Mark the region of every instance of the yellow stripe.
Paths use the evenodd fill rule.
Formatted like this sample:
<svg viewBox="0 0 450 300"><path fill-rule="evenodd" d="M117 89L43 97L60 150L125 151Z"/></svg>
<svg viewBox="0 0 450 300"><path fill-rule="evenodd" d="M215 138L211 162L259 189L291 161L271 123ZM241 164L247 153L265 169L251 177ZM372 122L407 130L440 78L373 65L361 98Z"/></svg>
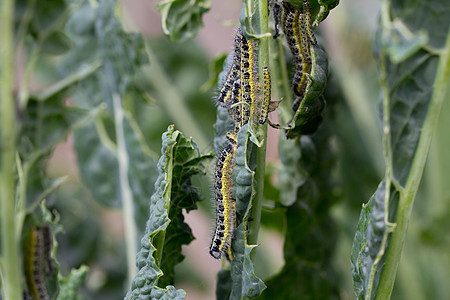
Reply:
<svg viewBox="0 0 450 300"><path fill-rule="evenodd" d="M266 65L263 69L263 99L261 104L261 108L259 122L260 124L264 124L267 120L268 113L269 103L271 99L271 78L269 70L267 66Z"/></svg>
<svg viewBox="0 0 450 300"><path fill-rule="evenodd" d="M32 228L30 232L30 236L25 250L25 274L28 287L30 293L33 299L42 300L48 300L49 296L45 285L43 268L44 256L44 241L43 232L41 228Z"/></svg>

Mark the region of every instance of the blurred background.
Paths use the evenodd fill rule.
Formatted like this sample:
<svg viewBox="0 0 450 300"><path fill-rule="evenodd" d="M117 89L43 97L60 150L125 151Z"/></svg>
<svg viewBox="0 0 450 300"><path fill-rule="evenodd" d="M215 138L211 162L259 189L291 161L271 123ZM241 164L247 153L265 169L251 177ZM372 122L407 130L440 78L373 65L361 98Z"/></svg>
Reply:
<svg viewBox="0 0 450 300"><path fill-rule="evenodd" d="M317 29L322 43L329 56L331 77L330 83L334 88L333 96L336 136L336 150L339 168L338 172L340 201L333 206L332 213L339 233L336 250L332 259L337 274L341 299L352 299L350 252L356 226L362 204L368 201L383 176L384 169L379 118L379 95L377 71L372 52L372 42L376 28L379 2L374 0L348 0L340 3ZM215 118L215 106L213 100L215 88L208 85L210 77L210 64L214 58L232 51L234 35L242 2L238 0L212 1L212 9L203 16L204 27L194 40L181 44L171 44L162 32L160 15L156 8L157 1L121 0L121 7L126 30L141 32L150 42L155 60L149 63L159 65L164 72L156 74L150 69L142 76L149 100L136 110L138 123L152 151L159 155L161 145L160 136L172 122L187 136L192 136L203 153L213 151L212 141ZM73 135L57 147L47 165L47 173L52 177L69 175L71 180L55 192L48 200L49 207L58 210L65 232L56 236L59 244L58 256L63 274L67 274L71 268L86 264L90 270L83 292L87 299L122 299L127 290L124 232L121 210L107 208L95 201L81 178L77 165L77 158L73 149ZM444 105L439 129L434 139L425 173L415 205L392 299L443 299L450 294L448 286L450 259L449 254L450 236L446 231L450 224L450 190L446 180L450 174L450 137L444 131L450 127L450 108L448 100ZM214 222L212 196L212 184L198 178L194 183L205 197L200 209L185 215L196 239L183 249L186 259L177 267L175 287L187 290L187 300L215 299L216 275L222 264L210 257L207 251ZM260 236L260 245L257 249L257 272L264 280L277 273L283 266L283 237L277 231L263 227ZM155 83L163 77L171 82L175 90L192 112L198 124L186 124L169 109L164 91L155 89ZM280 163L277 150L278 132L269 127L267 160L269 168L276 170ZM42 66L39 78L32 79L36 86L48 85L53 79Z"/></svg>

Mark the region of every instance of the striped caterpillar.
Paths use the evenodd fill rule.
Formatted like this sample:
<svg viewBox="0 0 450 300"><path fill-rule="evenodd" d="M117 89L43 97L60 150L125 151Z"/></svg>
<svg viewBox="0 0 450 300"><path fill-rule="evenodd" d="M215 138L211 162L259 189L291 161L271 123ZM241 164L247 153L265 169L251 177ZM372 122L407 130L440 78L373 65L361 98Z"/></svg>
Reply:
<svg viewBox="0 0 450 300"><path fill-rule="evenodd" d="M257 45L255 41L246 39L240 29L236 32L233 63L218 94L217 101L218 105L227 108L233 120L234 126L233 132L236 136L239 131L250 119L257 120L257 113L256 109L259 104L262 108L266 104L260 104L261 100L258 96L259 86L258 79L258 75L256 71L256 57ZM265 97L262 101L266 101Z"/></svg>
<svg viewBox="0 0 450 300"><path fill-rule="evenodd" d="M214 186L216 205L216 226L210 247L209 252L212 257L219 259L224 255L230 260L232 259L230 246L236 223L236 215L235 200L233 196L233 183L232 178L233 169L236 164L235 159L235 155L237 148L237 136L241 129L248 123L250 119L257 120L257 106L260 105L258 123L263 124L266 122L270 98L270 74L267 67L264 68L264 93L262 102L258 95L259 87L258 80L258 76L256 72L256 57L257 45L255 41L247 40L240 30L238 30L235 39L235 46L233 59L233 63L219 92L217 100L219 105L228 109L228 113L233 121L233 131L227 133L227 142L224 148L220 151L216 165L215 174Z"/></svg>
<svg viewBox="0 0 450 300"><path fill-rule="evenodd" d="M24 262L26 280L29 292L33 299L42 300L46 300L50 299L45 282L45 275L49 275L52 270L51 260L52 242L52 236L49 227L46 226L42 227L33 227L30 231L29 237L26 244Z"/></svg>
<svg viewBox="0 0 450 300"><path fill-rule="evenodd" d="M234 229L235 227L235 200L232 195L233 182L231 177L233 168L236 164L234 158L236 151L236 144L228 143L222 151L220 152L216 166L215 179L215 187L214 185L216 204L216 227L209 252L213 258L219 259L225 254L230 261L231 259L231 252L230 247Z"/></svg>
<svg viewBox="0 0 450 300"><path fill-rule="evenodd" d="M281 13L276 13L280 15L283 32L284 32L290 49L294 57L295 71L292 81L292 88L297 97L292 106L292 110L296 111L304 97L308 83L308 76L311 72L311 63L312 63L310 47L317 44L317 41L313 33L311 23L310 6L308 0L303 0L303 7L301 11L294 8L292 5L285 1L282 2L282 6ZM278 4L275 5L274 11L280 10Z"/></svg>
<svg viewBox="0 0 450 300"><path fill-rule="evenodd" d="M262 124L266 123L268 117L269 109L269 105L271 98L271 78L270 73L268 67L264 67L263 70L263 101L261 102L260 117L258 123Z"/></svg>

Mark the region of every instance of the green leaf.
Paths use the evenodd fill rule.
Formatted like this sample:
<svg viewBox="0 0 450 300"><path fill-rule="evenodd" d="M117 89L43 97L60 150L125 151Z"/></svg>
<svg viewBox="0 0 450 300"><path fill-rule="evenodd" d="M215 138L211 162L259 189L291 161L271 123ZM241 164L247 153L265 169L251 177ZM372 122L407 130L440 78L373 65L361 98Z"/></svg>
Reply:
<svg viewBox="0 0 450 300"><path fill-rule="evenodd" d="M116 128L113 120L115 113L112 99L114 95L119 95L125 100L129 92L136 97L134 79L141 64L146 62L143 43L140 36L126 33L114 15L115 1L100 1L99 5L95 7L85 0L83 5L72 14L67 24L67 32L74 42L73 50L65 57L60 67L65 74L79 67L80 61L94 65L100 62L101 66L90 79L81 81L75 95L74 100L78 106L91 109L97 105L103 105L109 109L95 123L75 131L75 147L78 153L78 161L80 170L84 180L96 200L105 205L116 207L121 206L121 189L126 188L118 179L119 172L115 141L117 133L112 129ZM148 216L148 204L146 199L152 194L155 177L153 170L156 164L155 155L150 151L145 143L140 129L131 114L125 111L123 125L126 153L129 160L128 176L129 180L129 186L133 192L133 197L136 220L139 228L143 228Z"/></svg>
<svg viewBox="0 0 450 300"><path fill-rule="evenodd" d="M203 14L209 10L211 6L211 0L196 0L192 1L188 0L165 0L158 3L157 7L161 14L162 20L162 27L164 34L168 36L171 41L176 42L184 42L196 36L203 25L202 18Z"/></svg>
<svg viewBox="0 0 450 300"><path fill-rule="evenodd" d="M32 24L36 34L38 35L44 32L49 29L49 27L53 25L55 21L64 13L67 8L67 3L63 0L55 0L57 1L39 3L35 8L33 21Z"/></svg>
<svg viewBox="0 0 450 300"><path fill-rule="evenodd" d="M231 276L232 280L231 299L240 299L243 297L255 297L261 294L266 287L263 281L257 277L255 273L252 258L249 256L252 250L257 245L247 245L247 230L251 207L251 200L255 193L255 184L254 175L256 146L250 140L250 134L248 130L248 123L239 130L237 148L235 156L236 166L234 167L232 177L234 185L233 190L236 200L236 217L239 225L234 231L234 236L231 247L233 259L231 262Z"/></svg>
<svg viewBox="0 0 450 300"><path fill-rule="evenodd" d="M205 92L212 88L216 86L221 86L224 84L220 85L216 85L218 84L218 77L221 72L223 72L224 68L223 66L228 56L227 54L220 54L211 61L209 65L209 76L208 81L203 84L200 89L203 92Z"/></svg>
<svg viewBox="0 0 450 300"><path fill-rule="evenodd" d="M376 41L377 58L380 69L380 82L383 94L383 120L384 134L383 141L386 166L385 178L375 194L362 211L352 249L352 273L354 281L355 297L359 299L388 299L391 295L411 213L414 199L420 182L430 143L442 103L448 91L450 68L450 35L444 21L450 17L450 10L442 10L440 0L424 2L396 1L389 3L385 0L382 4L382 14ZM389 45L386 41L396 41L397 44Z"/></svg>
<svg viewBox="0 0 450 300"><path fill-rule="evenodd" d="M279 148L280 158L283 165L282 171L279 173L278 186L281 192L280 195L280 201L283 206L291 206L298 198L299 188L302 187L307 179L307 175L304 170L297 168L301 157L300 139L296 139L294 140L287 140L279 144Z"/></svg>
<svg viewBox="0 0 450 300"><path fill-rule="evenodd" d="M333 129L329 117L318 132L310 137L305 135L300 139L291 140L281 137L279 143L279 150L283 165L279 172L280 196L286 224L286 231L284 249L284 256L285 264L281 272L266 282L268 287L262 295L262 299L337 299L339 295L339 287L331 259L335 250L337 234L333 219L330 216L330 208L338 199L338 195L334 192L336 188L336 180L332 175L336 165L333 150L331 146ZM298 281L297 285L291 284ZM296 181L300 180L300 184Z"/></svg>
<svg viewBox="0 0 450 300"><path fill-rule="evenodd" d="M136 74L141 66L147 63L143 41L141 35L126 33L123 29L121 24L115 16L115 7L116 1L104 1L99 1L98 6L91 6L92 2L84 1L83 5L73 13L67 23L67 33L73 42L72 50L61 63L60 68L63 74L68 74L79 68L80 62L91 63L100 61L102 66L89 81L82 81L75 97L76 103L82 107L92 107L104 102L108 105L109 110L112 111L112 94L118 94L122 96L135 86L134 82Z"/></svg>
<svg viewBox="0 0 450 300"><path fill-rule="evenodd" d="M122 207L120 189L118 159L115 147L111 149L110 144L104 141L108 137L103 137L103 142L100 137L106 134L103 130L99 129L99 124L103 121L99 120L95 123L92 123L75 131L75 147L80 171L85 183L97 201L105 205L113 207ZM134 121L129 114L125 114L123 126L126 150L126 154L129 160L128 178L129 186L133 193L133 199L135 214L135 218L138 228L144 228L146 220L148 219L148 198L154 191L152 184L156 179L154 170L156 166L156 162L151 151L147 148L139 130L134 123Z"/></svg>
<svg viewBox="0 0 450 300"><path fill-rule="evenodd" d="M327 82L328 68L328 59L326 53L317 45L311 45L311 55L312 61L311 66L311 71L303 100L294 115L290 124L292 128L286 132L288 138L293 138L300 135L311 134L315 132L323 120L322 114L326 104L322 96Z"/></svg>
<svg viewBox="0 0 450 300"><path fill-rule="evenodd" d="M184 299L186 293L182 290L176 290L171 284L165 288L157 287L168 283L173 284L173 267L184 258L181 252L181 245L189 243L193 238L189 226L183 222L182 209L190 210L196 208L196 201L199 200L198 193L190 184L190 176L205 171L203 163L212 158L212 155L200 155L198 148L192 141L185 139L179 131L175 131L173 124L163 135L162 139L163 145L161 150L162 155L158 163L159 176L155 184L155 192L150 199L150 216L147 223L146 231L141 241L141 248L137 256L137 266L139 270L132 283L131 288L125 299L146 299L150 297L154 299ZM164 277L160 279L163 274L162 267L164 271Z"/></svg>
<svg viewBox="0 0 450 300"><path fill-rule="evenodd" d="M84 298L79 295L78 291L79 287L83 284L86 278L89 269L86 265L82 265L77 269L72 269L69 275L63 278L59 278L60 290L58 295L57 300L81 300Z"/></svg>
<svg viewBox="0 0 450 300"><path fill-rule="evenodd" d="M42 51L49 54L54 55L59 55L63 54L67 52L71 49L71 42L67 35L61 32L54 32L46 39L42 46Z"/></svg>
<svg viewBox="0 0 450 300"><path fill-rule="evenodd" d="M221 269L217 275L216 295L216 299L219 300L228 300L230 296L232 283L231 274L230 270L227 270Z"/></svg>
<svg viewBox="0 0 450 300"><path fill-rule="evenodd" d="M19 149L19 155L23 162L23 175L20 182L20 191L26 191L26 201L28 209L33 206L53 189L51 181L45 180L44 171L44 159L50 155L51 151L57 144L61 142L75 129L93 117L99 111L95 109L91 112L74 107L68 106L64 103L65 99L71 95L73 88L78 81L77 78L73 78L60 85L49 93L45 92L31 96L28 102L27 108L23 113ZM19 193L20 197L25 196Z"/></svg>

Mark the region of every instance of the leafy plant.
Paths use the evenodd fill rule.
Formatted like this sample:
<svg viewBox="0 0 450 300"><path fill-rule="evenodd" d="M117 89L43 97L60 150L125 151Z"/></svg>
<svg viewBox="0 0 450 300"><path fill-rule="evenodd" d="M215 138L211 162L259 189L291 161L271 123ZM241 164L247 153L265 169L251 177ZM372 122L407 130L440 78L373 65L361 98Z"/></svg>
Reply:
<svg viewBox="0 0 450 300"><path fill-rule="evenodd" d="M203 27L202 17L215 2L175 0L158 2L165 39L149 39L125 29L127 23L116 1L67 1L3 0L0 9L0 73L0 156L0 279L1 299L183 299L191 293L182 274L201 282L204 276L189 268L189 258L185 259L184 247L197 237L185 220L186 212L209 210L210 177L216 176L215 196L229 192L232 240L223 249L222 269L217 273L216 299L264 298L269 299L402 299L444 299L450 292L446 283L449 241L445 234L449 219L448 188L444 181L450 169L448 127L450 60L449 8L445 1L382 1L374 47L379 83L369 59L358 62L349 45L367 47L357 25L317 26L330 15L351 22L359 6L332 0L243 0L234 53L220 55L209 67L201 48L192 40ZM273 271L273 258L261 246L273 243L264 238L268 229L284 239L283 262ZM277 159L266 161L269 124L279 131ZM68 139L73 145L62 161L55 163L59 145ZM381 91L381 131L376 120L376 107L371 99ZM211 97L222 92L228 100L215 107ZM229 170L220 169L220 162L212 176L213 163L227 158ZM221 180L229 179L230 190L224 192ZM74 164L66 163L71 153L76 153ZM273 112L265 123L264 107ZM223 149L227 147L226 158L220 156ZM13 65L22 58L25 65ZM355 69L357 62L365 69ZM357 32L346 36L348 29Z"/></svg>

